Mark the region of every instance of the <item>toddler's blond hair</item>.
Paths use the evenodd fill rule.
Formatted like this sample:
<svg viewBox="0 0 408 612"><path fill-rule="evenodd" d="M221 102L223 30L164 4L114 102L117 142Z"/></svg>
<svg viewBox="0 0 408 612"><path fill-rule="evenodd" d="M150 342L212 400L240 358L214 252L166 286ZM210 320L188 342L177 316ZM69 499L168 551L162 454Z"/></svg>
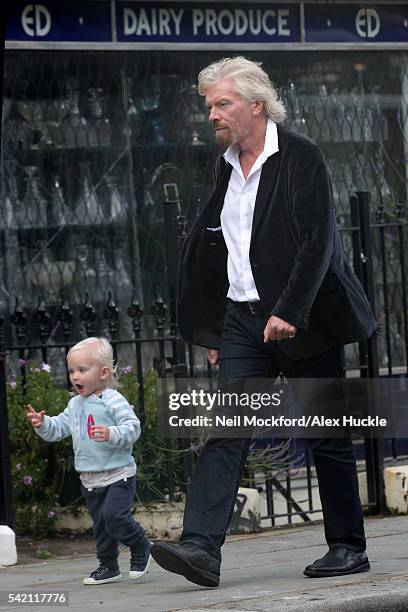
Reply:
<svg viewBox="0 0 408 612"><path fill-rule="evenodd" d="M106 338L102 337L89 337L76 343L67 353L67 357L72 353L83 348L88 348L91 344L95 345L94 356L95 362L99 363L102 367L107 367L109 371L109 378L104 382L104 386L114 388L117 386L116 373L116 366L114 365L113 352L112 346Z"/></svg>

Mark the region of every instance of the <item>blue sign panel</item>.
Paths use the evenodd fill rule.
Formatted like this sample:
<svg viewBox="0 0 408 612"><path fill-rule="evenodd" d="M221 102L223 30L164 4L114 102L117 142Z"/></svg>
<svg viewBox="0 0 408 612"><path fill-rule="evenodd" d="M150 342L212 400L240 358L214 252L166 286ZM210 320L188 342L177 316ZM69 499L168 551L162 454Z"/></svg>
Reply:
<svg viewBox="0 0 408 612"><path fill-rule="evenodd" d="M9 4L7 8L6 25L6 40L41 41L83 41L94 42L111 41L110 7L109 2L77 2L62 1L54 2L45 0L40 3L30 3L18 1Z"/></svg>
<svg viewBox="0 0 408 612"><path fill-rule="evenodd" d="M125 1L117 0L115 4L116 25L118 42L132 43L143 42L202 43L239 43L292 43L301 42L300 23L300 4L288 3L276 4L264 1L241 1L234 5L220 0L216 3L196 2ZM6 28L6 41L112 42L111 4L109 0L92 1L48 0L30 4L21 0L17 0L7 5ZM305 20L305 43L339 42L360 43L408 42L408 6L404 4L375 4L371 6L354 4L338 4L333 2L324 4L304 4Z"/></svg>
<svg viewBox="0 0 408 612"><path fill-rule="evenodd" d="M300 17L299 6L295 4L277 5L268 3L226 4L219 3L215 4L178 3L168 4L146 2L142 4L133 2L117 2L116 10L117 30L117 38L119 42L195 42L201 43L218 42L247 43L300 42Z"/></svg>
<svg viewBox="0 0 408 612"><path fill-rule="evenodd" d="M370 7L366 4L362 7L358 5L342 5L338 4L314 5L305 4L305 29L306 33L305 42L348 42L353 43L358 42L362 43L385 42L408 42L408 6L400 4L383 6L374 4Z"/></svg>

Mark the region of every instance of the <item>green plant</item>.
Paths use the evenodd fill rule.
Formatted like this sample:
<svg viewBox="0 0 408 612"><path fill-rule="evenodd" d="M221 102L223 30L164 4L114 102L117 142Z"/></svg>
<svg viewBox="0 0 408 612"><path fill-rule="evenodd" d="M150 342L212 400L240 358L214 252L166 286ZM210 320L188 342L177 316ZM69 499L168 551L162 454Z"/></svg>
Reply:
<svg viewBox="0 0 408 612"><path fill-rule="evenodd" d="M55 508L58 492L58 485L62 476L64 459L72 453L68 440L64 441L56 450L56 445L47 444L34 433L31 425L26 418L26 407L29 402L36 410L44 409L51 417L64 409L69 399L69 392L56 386L47 365L43 363L42 367L32 367L28 369L25 386L23 387L21 377L7 385L7 396L11 451L11 466L14 502L14 520L16 532L22 535L32 535L36 537L45 537L53 531L56 515Z"/></svg>

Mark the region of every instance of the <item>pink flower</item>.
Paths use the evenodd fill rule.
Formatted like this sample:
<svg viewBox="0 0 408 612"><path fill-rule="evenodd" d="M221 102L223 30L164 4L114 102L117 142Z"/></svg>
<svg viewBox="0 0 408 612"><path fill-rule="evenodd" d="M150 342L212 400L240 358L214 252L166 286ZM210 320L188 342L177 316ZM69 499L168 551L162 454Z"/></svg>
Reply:
<svg viewBox="0 0 408 612"><path fill-rule="evenodd" d="M123 368L123 372L124 374L128 374L132 373L132 366L127 366Z"/></svg>
<svg viewBox="0 0 408 612"><path fill-rule="evenodd" d="M21 463L17 463L15 467L16 471L20 471L21 469Z"/></svg>
<svg viewBox="0 0 408 612"><path fill-rule="evenodd" d="M26 364L26 360L22 358L21 357L18 361L20 367L24 367Z"/></svg>
<svg viewBox="0 0 408 612"><path fill-rule="evenodd" d="M49 511L47 515L48 518L53 518L55 515L56 514L52 511Z"/></svg>
<svg viewBox="0 0 408 612"><path fill-rule="evenodd" d="M17 385L18 384L14 381L11 381L9 384L9 385L12 389L16 389Z"/></svg>
<svg viewBox="0 0 408 612"><path fill-rule="evenodd" d="M49 373L50 371L51 373L51 366L48 364L43 362L41 367L41 371L42 370Z"/></svg>
<svg viewBox="0 0 408 612"><path fill-rule="evenodd" d="M24 485L31 486L32 484L32 480L33 480L32 476L28 475L23 478Z"/></svg>

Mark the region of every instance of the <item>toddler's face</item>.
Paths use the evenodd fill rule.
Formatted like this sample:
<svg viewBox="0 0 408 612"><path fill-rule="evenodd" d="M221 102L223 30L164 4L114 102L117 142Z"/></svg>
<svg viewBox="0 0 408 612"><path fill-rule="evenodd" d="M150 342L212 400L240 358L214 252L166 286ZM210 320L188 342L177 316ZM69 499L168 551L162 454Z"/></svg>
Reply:
<svg viewBox="0 0 408 612"><path fill-rule="evenodd" d="M81 396L86 397L93 394L100 395L105 387L105 382L109 374L108 368L95 361L93 354L93 348L90 346L76 350L68 356L67 361L70 380L76 392Z"/></svg>

